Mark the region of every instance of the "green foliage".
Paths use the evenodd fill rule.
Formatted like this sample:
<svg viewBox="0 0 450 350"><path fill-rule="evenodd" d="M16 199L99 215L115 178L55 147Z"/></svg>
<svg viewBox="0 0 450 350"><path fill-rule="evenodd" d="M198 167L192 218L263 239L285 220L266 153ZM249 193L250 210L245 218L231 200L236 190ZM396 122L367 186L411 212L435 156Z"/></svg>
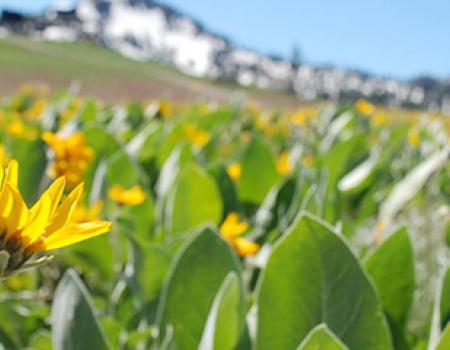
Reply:
<svg viewBox="0 0 450 350"><path fill-rule="evenodd" d="M51 316L53 343L55 350L64 349L74 350L79 349L109 349L110 347L101 329L95 316L91 299L85 287L82 282L73 270L68 270L61 280L55 293Z"/></svg>
<svg viewBox="0 0 450 350"><path fill-rule="evenodd" d="M345 345L341 343L339 339L329 330L325 324L322 324L312 329L311 331L305 338L297 349L298 350L312 350L316 349L337 350L344 350L348 349Z"/></svg>
<svg viewBox="0 0 450 350"><path fill-rule="evenodd" d="M222 216L223 205L218 187L213 178L200 168L193 165L188 165L181 171L177 180L174 184L168 195L166 206L166 215L165 220L168 233L181 233L195 228L207 223L218 223Z"/></svg>
<svg viewBox="0 0 450 350"><path fill-rule="evenodd" d="M211 228L205 228L197 232L180 252L174 260L171 267L159 306L159 324L162 332L166 332L168 327L172 328L174 341L178 349L193 349L199 345L208 316L217 294L226 276L233 271L240 277L240 268L237 260L226 243ZM226 321L222 318L218 324Z"/></svg>
<svg viewBox="0 0 450 350"><path fill-rule="evenodd" d="M279 178L272 155L265 145L258 138L254 138L249 144L244 152L242 160L242 174L238 184L239 196L242 201L249 202L257 204L261 204L267 194L274 185L275 185Z"/></svg>
<svg viewBox="0 0 450 350"><path fill-rule="evenodd" d="M344 241L324 224L309 216L302 215L276 246L270 257L262 277L258 295L258 327L256 345L258 349L294 349L315 326L324 323L348 346L355 349L392 349L389 331L376 292L358 262Z"/></svg>
<svg viewBox="0 0 450 350"><path fill-rule="evenodd" d="M100 219L113 221L111 232L58 251L53 262L3 280L0 289L0 349L47 349L256 350L273 349L438 350L450 349L450 273L446 264L450 238L448 216L450 167L446 118L414 120L416 113L377 106L372 114L362 113L356 106L306 106L294 111L265 111L240 99L224 105L198 103L178 105L166 100L147 103L134 102L109 105L93 99L80 98L65 90L52 98L26 90L0 102L0 156L1 169L5 168L10 157L20 162L20 188L30 209L53 179L50 170L56 164L70 176L68 164L76 158L77 148L54 149L41 141L43 132L49 129L63 139L75 132L85 137L89 162L71 164L80 169L86 188L82 206L68 210L83 223ZM138 188L137 201L122 201L110 193L113 185L121 192ZM0 237L0 243L15 247L17 237ZM88 55L89 47L80 46L73 56ZM8 208L9 198L0 198L0 207ZM410 139L411 132L418 130L421 140ZM41 44L53 49L65 44ZM121 71L131 69L116 61ZM55 164L55 154L66 158ZM388 116L382 124L378 118L380 114ZM18 254L31 252L18 247ZM36 208L28 212L31 219Z"/></svg>
<svg viewBox="0 0 450 350"><path fill-rule="evenodd" d="M413 295L415 287L415 278L413 249L406 229L402 228L394 233L381 244L368 258L365 262L365 267L369 275L373 280L379 292L384 309L389 318L403 328L406 322L413 300Z"/></svg>

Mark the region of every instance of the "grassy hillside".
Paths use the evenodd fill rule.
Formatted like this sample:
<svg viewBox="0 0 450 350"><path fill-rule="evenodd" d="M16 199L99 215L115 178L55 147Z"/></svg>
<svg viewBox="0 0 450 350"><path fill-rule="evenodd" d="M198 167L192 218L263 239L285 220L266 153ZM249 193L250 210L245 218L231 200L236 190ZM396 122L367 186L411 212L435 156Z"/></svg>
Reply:
<svg viewBox="0 0 450 350"><path fill-rule="evenodd" d="M193 78L185 75L173 68L152 62L139 62L128 59L110 50L87 43L61 43L36 41L22 37L0 38L0 95L10 94L23 84L29 82L44 83L55 89L65 88L75 82L80 84L81 93L111 100L119 98L132 99L143 99L164 97L180 101L185 101L199 98L203 98L223 101L229 98L239 87L232 85L215 83L210 81ZM261 104L281 106L297 104L296 98L284 94L252 89L239 89L247 94L249 98L258 100Z"/></svg>

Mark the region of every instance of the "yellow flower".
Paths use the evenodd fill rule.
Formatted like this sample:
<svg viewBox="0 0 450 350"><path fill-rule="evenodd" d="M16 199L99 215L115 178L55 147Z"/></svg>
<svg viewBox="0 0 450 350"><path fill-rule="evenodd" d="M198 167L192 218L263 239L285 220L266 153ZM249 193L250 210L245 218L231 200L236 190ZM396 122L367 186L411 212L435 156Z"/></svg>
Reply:
<svg viewBox="0 0 450 350"><path fill-rule="evenodd" d="M36 253L62 248L96 236L106 232L110 229L111 223L97 220L80 224L73 221L73 212L83 192L83 185L81 184L69 194L66 198L62 199L65 183L64 178L60 177L46 190L32 208L28 208L23 199L18 186L18 163L13 159L8 165L6 172L1 167L0 182L0 233L0 275L7 276L21 269L33 266L43 261L29 262L27 261Z"/></svg>
<svg viewBox="0 0 450 350"><path fill-rule="evenodd" d="M420 135L417 129L415 128L411 128L408 133L408 141L411 146L416 147L420 144L421 140L420 139Z"/></svg>
<svg viewBox="0 0 450 350"><path fill-rule="evenodd" d="M159 103L159 111L161 115L165 118L168 118L172 116L173 112L173 108L170 102L166 100L161 100Z"/></svg>
<svg viewBox="0 0 450 350"><path fill-rule="evenodd" d="M114 185L109 189L108 194L113 200L120 204L125 205L129 205L131 206L138 205L144 202L146 196L144 190L139 186L135 186L129 189L124 189L122 186Z"/></svg>
<svg viewBox="0 0 450 350"><path fill-rule="evenodd" d="M358 112L365 115L370 115L375 112L375 107L371 103L364 99L360 99L356 102L355 106Z"/></svg>
<svg viewBox="0 0 450 350"><path fill-rule="evenodd" d="M25 111L24 114L25 119L32 120L34 120L40 118L43 114L47 108L48 104L48 102L44 99L39 99L34 102L32 106Z"/></svg>
<svg viewBox="0 0 450 350"><path fill-rule="evenodd" d="M277 161L277 170L280 175L284 176L289 175L292 171L292 165L290 159L289 153L287 152L282 152L279 157Z"/></svg>
<svg viewBox="0 0 450 350"><path fill-rule="evenodd" d="M186 136L188 139L193 145L201 148L202 147L209 142L210 138L210 134L206 131L201 129L194 125L190 124L189 124L185 126L185 132Z"/></svg>
<svg viewBox="0 0 450 350"><path fill-rule="evenodd" d="M92 149L86 145L86 141L84 135L79 132L74 133L66 138L50 132L43 132L42 139L52 148L55 158L54 163L50 170L50 176L55 178L57 177L64 176L68 187L73 188L84 180L83 178L90 162L93 158L94 154Z"/></svg>
<svg viewBox="0 0 450 350"><path fill-rule="evenodd" d="M240 236L245 233L248 229L248 224L244 221L240 220L238 214L234 213L230 213L226 218L220 227L220 232L224 239L228 241L238 253L241 256L248 256L253 255L257 253L259 249L259 245L255 243Z"/></svg>
<svg viewBox="0 0 450 350"><path fill-rule="evenodd" d="M9 134L15 137L20 137L32 140L36 139L37 135L38 135L36 131L32 129L25 126L25 124L20 121L17 120L10 123L7 130Z"/></svg>
<svg viewBox="0 0 450 350"><path fill-rule="evenodd" d="M238 163L233 163L229 165L227 169L227 172L231 179L235 181L239 180L241 175L241 165Z"/></svg>
<svg viewBox="0 0 450 350"><path fill-rule="evenodd" d="M291 116L292 123L295 125L300 126L306 125L305 124L307 119L307 115L301 110L299 110Z"/></svg>
<svg viewBox="0 0 450 350"><path fill-rule="evenodd" d="M377 112L379 113L374 114L372 118L372 122L375 127L378 127L383 125L387 123L387 118L386 114L382 112Z"/></svg>
<svg viewBox="0 0 450 350"><path fill-rule="evenodd" d="M10 135L11 134L13 136L21 136L23 135L25 131L25 127L23 123L19 121L14 121L9 124L7 129Z"/></svg>

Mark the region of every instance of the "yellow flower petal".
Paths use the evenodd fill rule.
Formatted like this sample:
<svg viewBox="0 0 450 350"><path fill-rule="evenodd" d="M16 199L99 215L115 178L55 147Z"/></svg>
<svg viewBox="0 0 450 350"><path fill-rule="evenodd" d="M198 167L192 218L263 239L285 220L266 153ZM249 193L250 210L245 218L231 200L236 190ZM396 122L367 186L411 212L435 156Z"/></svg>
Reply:
<svg viewBox="0 0 450 350"><path fill-rule="evenodd" d="M17 188L18 184L18 162L15 160L11 160L8 164L4 184L8 183L12 186Z"/></svg>
<svg viewBox="0 0 450 350"><path fill-rule="evenodd" d="M80 198L83 191L83 184L79 184L63 201L56 211L53 221L47 226L46 230L45 235L48 236L66 226L70 221L73 212Z"/></svg>
<svg viewBox="0 0 450 350"><path fill-rule="evenodd" d="M99 235L108 231L112 227L110 222L100 222L87 223L83 223L75 225L59 231L54 234L43 240L42 246L44 250L52 250L62 248Z"/></svg>
<svg viewBox="0 0 450 350"><path fill-rule="evenodd" d="M26 223L28 216L28 209L21 195L16 188L12 187L9 183L7 183L5 189L11 192L12 198L12 206L10 214L7 221L7 238L13 233L23 228Z"/></svg>
<svg viewBox="0 0 450 350"><path fill-rule="evenodd" d="M240 256L248 256L255 255L259 250L259 245L256 243L251 241L240 237L235 239L234 244L236 248L236 249Z"/></svg>

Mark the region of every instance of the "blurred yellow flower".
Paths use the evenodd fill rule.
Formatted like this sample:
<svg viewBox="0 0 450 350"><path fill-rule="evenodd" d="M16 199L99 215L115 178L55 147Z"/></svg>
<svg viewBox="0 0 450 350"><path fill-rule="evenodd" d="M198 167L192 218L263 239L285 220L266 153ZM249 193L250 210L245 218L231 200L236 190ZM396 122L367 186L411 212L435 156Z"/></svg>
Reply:
<svg viewBox="0 0 450 350"><path fill-rule="evenodd" d="M358 112L365 115L370 115L374 113L375 111L375 107L371 103L364 99L360 99L356 102L355 106Z"/></svg>
<svg viewBox="0 0 450 350"><path fill-rule="evenodd" d="M7 129L10 135L11 134L13 136L19 136L23 135L25 131L25 127L23 123L19 121L13 121L8 125Z"/></svg>
<svg viewBox="0 0 450 350"><path fill-rule="evenodd" d="M37 99L24 113L24 118L30 120L34 120L40 118L43 114L47 108L48 104L47 100L43 99Z"/></svg>
<svg viewBox="0 0 450 350"><path fill-rule="evenodd" d="M94 154L92 148L86 145L86 141L84 135L79 132L73 133L72 135L65 137L49 132L43 132L42 139L52 148L55 158L54 163L50 170L50 176L55 178L57 177L64 176L68 187L73 188L77 185L82 182L86 171L89 164L93 158Z"/></svg>
<svg viewBox="0 0 450 350"><path fill-rule="evenodd" d="M291 119L293 124L298 126L302 126L305 125L307 117L303 111L299 110L299 111L292 115Z"/></svg>
<svg viewBox="0 0 450 350"><path fill-rule="evenodd" d="M379 112L375 114L374 114L372 118L372 122L375 127L377 127L385 125L387 122L387 115L383 112Z"/></svg>
<svg viewBox="0 0 450 350"><path fill-rule="evenodd" d="M173 108L171 103L167 100L160 100L159 103L159 112L164 118L168 118L172 116L173 112Z"/></svg>
<svg viewBox="0 0 450 350"><path fill-rule="evenodd" d="M209 141L211 137L208 131L203 130L192 124L187 124L185 127L185 133L187 138L193 145L201 148L202 147L209 142Z"/></svg>
<svg viewBox="0 0 450 350"><path fill-rule="evenodd" d="M61 200L65 185L64 178L60 177L46 190L30 210L23 199L18 186L18 162L11 160L5 172L1 167L0 180L0 230L2 234L0 238L1 245L0 256L0 272L2 276L10 275L20 269L35 265L36 262L26 263L35 253L62 248L104 233L110 229L111 223L97 220L86 222L81 224L73 221L73 212L83 192L82 183L65 198Z"/></svg>
<svg viewBox="0 0 450 350"><path fill-rule="evenodd" d="M408 141L411 146L416 147L419 145L421 141L419 131L418 132L417 128L411 128L408 132Z"/></svg>
<svg viewBox="0 0 450 350"><path fill-rule="evenodd" d="M143 203L146 197L145 193L140 186L135 186L129 189L125 189L118 185L114 185L109 189L108 193L109 197L118 203L123 205L127 205L134 206Z"/></svg>
<svg viewBox="0 0 450 350"><path fill-rule="evenodd" d="M279 155L276 166L278 173L283 176L289 175L292 171L293 167L291 163L289 153L287 152L283 152Z"/></svg>
<svg viewBox="0 0 450 350"><path fill-rule="evenodd" d="M13 136L16 137L20 137L32 140L36 139L38 135L37 131L27 127L24 123L18 120L15 120L8 124L7 129L8 133Z"/></svg>
<svg viewBox="0 0 450 350"><path fill-rule="evenodd" d="M224 239L228 241L238 253L241 256L246 256L255 255L259 250L259 245L251 241L240 236L244 234L248 229L248 224L240 219L237 213L232 212L226 217L224 221L220 227L220 232Z"/></svg>
<svg viewBox="0 0 450 350"><path fill-rule="evenodd" d="M229 165L227 169L227 172L231 179L235 181L239 180L241 175L241 165L238 163L233 163Z"/></svg>

